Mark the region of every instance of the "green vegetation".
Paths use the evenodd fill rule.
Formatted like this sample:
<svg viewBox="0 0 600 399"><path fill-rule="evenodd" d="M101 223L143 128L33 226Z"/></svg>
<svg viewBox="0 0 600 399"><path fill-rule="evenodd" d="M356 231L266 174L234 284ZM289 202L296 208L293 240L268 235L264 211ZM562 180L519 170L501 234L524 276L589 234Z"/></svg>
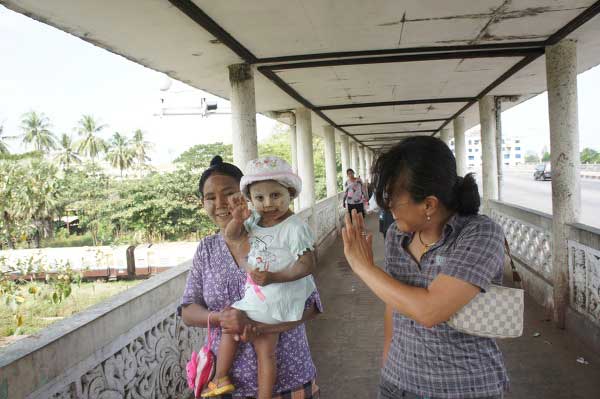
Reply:
<svg viewBox="0 0 600 399"><path fill-rule="evenodd" d="M0 306L0 338L18 334L33 334L44 328L55 321L68 317L90 306L100 302L139 283L141 280L129 281L106 282L102 281L74 284L69 296L58 302L52 301L53 291L51 285L37 282L24 284L22 288L22 294L19 305L20 323L15 322L15 315L9 306Z"/></svg>
<svg viewBox="0 0 600 399"><path fill-rule="evenodd" d="M581 163L584 164L600 164L600 152L594 150L590 148L584 148L581 153Z"/></svg>

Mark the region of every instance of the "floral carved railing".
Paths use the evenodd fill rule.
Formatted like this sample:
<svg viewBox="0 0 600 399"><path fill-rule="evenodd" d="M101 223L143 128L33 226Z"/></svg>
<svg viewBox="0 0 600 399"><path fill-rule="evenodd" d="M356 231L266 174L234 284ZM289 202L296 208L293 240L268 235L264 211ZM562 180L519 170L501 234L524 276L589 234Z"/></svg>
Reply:
<svg viewBox="0 0 600 399"><path fill-rule="evenodd" d="M188 392L185 374L185 364L190 357L191 351L198 348L203 339L203 330L196 328L188 328L181 324L176 313L172 313L162 320L148 320L154 325L141 335L133 338L128 344L113 355L60 389L51 398L60 399L129 398L180 398ZM43 394L37 397L48 397Z"/></svg>
<svg viewBox="0 0 600 399"><path fill-rule="evenodd" d="M569 257L569 267L570 301L573 308L600 326L600 251L586 246L574 241L568 241Z"/></svg>
<svg viewBox="0 0 600 399"><path fill-rule="evenodd" d="M502 226L508 241L510 245L512 254L521 260L528 266L548 280L552 280L552 246L551 232L534 225L510 216L495 209L491 209L491 215L492 219Z"/></svg>

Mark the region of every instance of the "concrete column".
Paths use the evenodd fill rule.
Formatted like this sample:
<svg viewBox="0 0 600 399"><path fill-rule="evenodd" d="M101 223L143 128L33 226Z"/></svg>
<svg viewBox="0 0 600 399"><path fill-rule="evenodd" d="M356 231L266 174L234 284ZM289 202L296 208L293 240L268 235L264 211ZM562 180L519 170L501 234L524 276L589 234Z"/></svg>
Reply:
<svg viewBox="0 0 600 399"><path fill-rule="evenodd" d="M482 174L483 196L484 210L489 212L489 200L498 200L498 180L497 165L496 142L495 105L493 96L485 96L479 100L479 110L481 130L482 166Z"/></svg>
<svg viewBox="0 0 600 399"><path fill-rule="evenodd" d="M359 174L363 180L363 182L366 178L366 169L365 164L366 166L365 152L365 148L363 145L359 145L358 148L359 164L358 168L359 170Z"/></svg>
<svg viewBox="0 0 600 399"><path fill-rule="evenodd" d="M365 154L365 164L366 162L365 168L366 168L365 172L365 176L366 180L370 182L371 180L371 170L373 159L373 154L371 150L370 149L366 149Z"/></svg>
<svg viewBox="0 0 600 399"><path fill-rule="evenodd" d="M335 140L334 128L328 125L323 127L325 150L325 169L326 179L327 197L335 196L337 193L337 176L336 163Z"/></svg>
<svg viewBox="0 0 600 399"><path fill-rule="evenodd" d="M253 70L249 64L236 64L228 66L231 89L230 101L231 103L232 139L233 155L234 163L243 170L245 169L247 162L258 157L256 119L255 92L253 74Z"/></svg>
<svg viewBox="0 0 600 399"><path fill-rule="evenodd" d="M503 159L502 142L503 138L502 129L501 115L502 109L502 101L501 97L494 97L495 111L496 144L497 164L498 186L498 200L502 200L503 171L504 163Z"/></svg>
<svg viewBox="0 0 600 399"><path fill-rule="evenodd" d="M314 188L315 186L312 135L311 114L310 109L304 108L297 108L296 113L297 151L298 155L298 173L302 181L303 188L299 198L301 209L313 206L315 202L315 193Z"/></svg>
<svg viewBox="0 0 600 399"><path fill-rule="evenodd" d="M463 176L467 173L466 152L465 134L464 121L464 117L459 116L454 119L453 123L454 133L454 139L455 155L457 167L457 173L459 176Z"/></svg>
<svg viewBox="0 0 600 399"><path fill-rule="evenodd" d="M568 224L579 221L581 202L579 168L580 164L579 145L577 87L577 55L576 42L572 40L564 40L555 45L546 47L546 64L550 137L550 145L552 176L553 241L552 252L554 295L554 320L560 328L565 328L565 314L569 301L568 258Z"/></svg>
<svg viewBox="0 0 600 399"><path fill-rule="evenodd" d="M351 165L350 167L354 170L355 174L359 174L359 161L358 148L358 144L355 142L351 142L350 146L351 148Z"/></svg>
<svg viewBox="0 0 600 399"><path fill-rule="evenodd" d="M343 181L346 182L346 173L347 169L351 167L350 164L350 154L349 137L345 134L340 134L341 151L342 173Z"/></svg>
<svg viewBox="0 0 600 399"><path fill-rule="evenodd" d="M295 116L292 124L289 129L290 135L291 158L292 160L292 168L295 173L298 173L298 167L297 144L297 140ZM294 208L296 211L300 209L300 204L298 198L293 200Z"/></svg>
<svg viewBox="0 0 600 399"><path fill-rule="evenodd" d="M441 130L440 135L440 139L445 142L449 147L450 143L450 130L449 128L445 128Z"/></svg>

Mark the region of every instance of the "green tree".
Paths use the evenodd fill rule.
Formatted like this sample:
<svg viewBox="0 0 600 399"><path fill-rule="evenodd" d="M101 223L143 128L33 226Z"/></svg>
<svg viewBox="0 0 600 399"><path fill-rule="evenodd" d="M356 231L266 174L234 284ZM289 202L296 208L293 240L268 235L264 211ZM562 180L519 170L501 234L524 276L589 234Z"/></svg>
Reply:
<svg viewBox="0 0 600 399"><path fill-rule="evenodd" d="M58 197L59 193L57 171L55 167L39 157L30 157L29 159L0 161L0 194L5 201L0 204L2 236L7 244L13 248L16 242L23 236L33 237L36 247L40 247L40 241L42 237L52 236L52 221L58 215L59 207Z"/></svg>
<svg viewBox="0 0 600 399"><path fill-rule="evenodd" d="M590 148L584 148L581 152L580 156L581 162L581 163L586 164L593 164L600 163L600 153Z"/></svg>
<svg viewBox="0 0 600 399"><path fill-rule="evenodd" d="M81 163L81 159L75 151L72 139L69 135L63 133L60 138L59 143L58 153L56 155L54 160L60 165L65 173L69 173L71 164L77 164Z"/></svg>
<svg viewBox="0 0 600 399"><path fill-rule="evenodd" d="M225 162L233 162L233 153L231 144L223 144L221 141L216 143L208 144L199 144L192 147L181 154L175 159L174 163L178 164L178 166L188 170L197 171L201 171L208 167L212 158L216 155L220 155Z"/></svg>
<svg viewBox="0 0 600 399"><path fill-rule="evenodd" d="M88 115L83 115L81 119L78 122L76 129L81 139L78 145L77 153L86 155L91 159L93 164L98 155L107 151L107 145L105 141L97 135L107 126L103 124L98 124L92 116Z"/></svg>
<svg viewBox="0 0 600 399"><path fill-rule="evenodd" d="M132 150L129 146L129 142L126 137L117 132L115 132L110 141L109 147L110 149L107 154L107 158L111 165L112 166L119 169L121 178L123 177L123 170L129 169L133 163L134 158L134 154Z"/></svg>
<svg viewBox="0 0 600 399"><path fill-rule="evenodd" d="M10 153L8 147L7 140L12 138L14 137L8 136L6 136L3 132L4 125L0 125L0 154L8 154Z"/></svg>
<svg viewBox="0 0 600 399"><path fill-rule="evenodd" d="M549 162L551 160L551 156L549 152L545 152L542 157L542 162Z"/></svg>
<svg viewBox="0 0 600 399"><path fill-rule="evenodd" d="M152 160L148 155L149 150L153 147L151 143L145 140L144 133L142 130L138 129L134 133L133 138L131 142L131 147L134 154L135 161L140 172L146 164L146 162Z"/></svg>
<svg viewBox="0 0 600 399"><path fill-rule="evenodd" d="M525 157L525 159L524 157L525 163L539 163L540 161L540 159L538 155L537 155L533 152L528 152Z"/></svg>
<svg viewBox="0 0 600 399"><path fill-rule="evenodd" d="M23 115L21 123L21 128L23 131L22 138L23 144L29 144L33 143L34 149L37 151L44 152L56 148L56 139L53 133L49 130L50 126L48 118L42 113L36 113L35 111L31 111Z"/></svg>

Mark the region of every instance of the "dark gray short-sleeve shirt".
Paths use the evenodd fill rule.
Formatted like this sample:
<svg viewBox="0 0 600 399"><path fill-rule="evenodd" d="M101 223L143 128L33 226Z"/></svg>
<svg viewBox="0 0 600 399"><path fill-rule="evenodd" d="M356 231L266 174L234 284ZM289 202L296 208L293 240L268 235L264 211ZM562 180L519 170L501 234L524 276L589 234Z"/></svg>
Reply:
<svg viewBox="0 0 600 399"><path fill-rule="evenodd" d="M393 335L386 363L382 371L383 379L409 392L433 398L476 398L497 395L508 389L509 383L501 352L493 339L473 336L459 332L442 323L432 328L427 328L394 311L393 320ZM395 224L389 228L386 239L386 271L394 278L412 286L427 287L441 273L466 281L485 291L491 283L500 284L502 280L502 272L504 256L504 237L501 227L484 215L464 216L452 216L445 227L440 241L424 254L419 265L404 248L412 238L410 234L397 231Z"/></svg>

